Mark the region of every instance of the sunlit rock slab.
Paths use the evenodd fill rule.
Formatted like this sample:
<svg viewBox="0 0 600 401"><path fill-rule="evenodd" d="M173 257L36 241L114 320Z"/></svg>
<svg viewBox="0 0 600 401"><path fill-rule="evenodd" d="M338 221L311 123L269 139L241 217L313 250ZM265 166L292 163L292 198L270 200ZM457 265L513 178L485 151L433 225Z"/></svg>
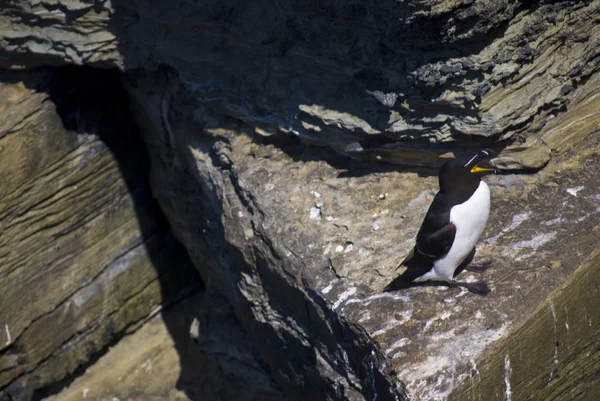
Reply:
<svg viewBox="0 0 600 401"><path fill-rule="evenodd" d="M287 400L256 360L252 346L245 339L245 332L235 317L227 300L221 295L210 292L197 294L170 307L155 316L134 333L125 337L104 354L90 367L61 391L53 396L42 398L46 401L73 401L77 400L102 401L126 400L137 401L266 401Z"/></svg>

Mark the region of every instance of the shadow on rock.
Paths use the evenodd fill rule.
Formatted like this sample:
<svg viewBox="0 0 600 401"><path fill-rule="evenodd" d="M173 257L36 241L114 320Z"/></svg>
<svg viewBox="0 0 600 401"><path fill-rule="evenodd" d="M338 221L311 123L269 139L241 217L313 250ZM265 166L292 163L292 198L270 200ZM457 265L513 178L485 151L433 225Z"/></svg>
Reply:
<svg viewBox="0 0 600 401"><path fill-rule="evenodd" d="M506 32L512 15L519 7L462 17L459 9L436 15L422 14L418 7L392 1L352 5L337 1L273 6L229 0L215 6L208 2L155 3L155 7L142 8L123 1L114 1L109 29L119 40L119 50L126 70L146 69L151 70L163 65L173 69L209 117L205 123L211 128L211 117L218 121L215 126L222 129L223 119L232 118L267 133L283 132L356 159L395 163L390 169L412 171L409 165L439 166L439 156L450 151L462 156L482 148L493 147L498 150L508 144L495 144L489 133L482 132L478 140L473 140L474 135L463 135L452 121L479 121L478 104L464 95L464 104L435 100L448 90L463 90L460 86L481 77L486 67L458 59L477 54ZM170 32L165 37L158 36L157 59L136 38L142 32ZM483 29L486 34L466 35L462 40L448 41L453 22L457 25L456 35ZM438 144L430 142L430 137L440 135L444 129L444 135L458 138L457 142ZM318 154L324 161L338 163L335 159L311 148L308 153ZM297 158L295 140L291 140L292 145L281 147ZM396 121L406 121L402 130L390 130ZM358 167L347 175L363 174ZM212 26L219 31L205 30L204 26ZM453 11L459 15L455 22Z"/></svg>
<svg viewBox="0 0 600 401"><path fill-rule="evenodd" d="M60 67L53 70L49 92L50 100L54 103L66 129L82 135L96 135L107 147L117 160L122 175L134 204L142 236L149 256L158 274L162 292L162 307L166 308L203 289L203 284L185 249L173 236L168 222L151 193L149 182L150 166L146 148L131 117L126 94L121 85L118 71L76 67ZM198 369L197 362L193 360L188 351L189 327L194 317L190 314L179 316L175 313L166 313L163 318L178 350L182 373L178 388L186 393L190 400L198 401L203 399L194 388L194 382L185 379ZM56 384L36 391L33 398L38 400L57 393L80 375L126 333L117 333L103 349L71 376Z"/></svg>

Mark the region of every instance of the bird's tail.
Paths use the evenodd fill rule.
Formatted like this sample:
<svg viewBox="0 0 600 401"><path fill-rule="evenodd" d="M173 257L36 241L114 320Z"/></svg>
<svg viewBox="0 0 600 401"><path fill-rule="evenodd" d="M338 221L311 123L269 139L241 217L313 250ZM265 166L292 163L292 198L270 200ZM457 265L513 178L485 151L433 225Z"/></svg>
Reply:
<svg viewBox="0 0 600 401"><path fill-rule="evenodd" d="M394 291L411 287L413 285L413 281L427 272L431 267L431 260L423 255L415 249L413 249L400 265L406 267L406 270L387 285L383 291L386 292Z"/></svg>
<svg viewBox="0 0 600 401"><path fill-rule="evenodd" d="M404 274L402 274L389 283L384 289L383 292L389 292L408 288L412 285L412 280L407 279Z"/></svg>

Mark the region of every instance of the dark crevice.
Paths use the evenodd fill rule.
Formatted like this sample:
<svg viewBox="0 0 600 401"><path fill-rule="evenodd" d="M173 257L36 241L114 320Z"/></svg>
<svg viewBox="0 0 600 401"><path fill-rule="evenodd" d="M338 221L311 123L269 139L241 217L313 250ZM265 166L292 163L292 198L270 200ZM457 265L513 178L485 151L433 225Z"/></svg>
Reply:
<svg viewBox="0 0 600 401"><path fill-rule="evenodd" d="M155 269L161 286L163 309L184 297L202 290L203 285L198 273L189 259L186 249L174 238L168 221L157 202L151 195L150 182L150 163L145 144L140 135L129 108L128 98L121 81L120 71L113 69L96 69L88 67L73 67L69 66L50 69L51 77L47 86L34 85L34 89L47 91L50 101L54 103L65 129L74 133L95 135L115 157L136 213L143 243ZM33 391L33 400L39 400L59 392L81 375L123 337L133 325L115 332L110 329L105 343L98 348L90 346L88 351L90 358L71 373L65 371L65 377L54 383L37 383L35 377L28 382L14 381L3 390L0 396L18 399L28 399ZM181 364L181 377L192 375L188 372L194 365L187 352L187 343L182 343L190 336L182 331L181 324L174 324L174 313L163 315L166 327L174 340ZM193 400L200 400L193 388L194 382L179 380L178 389L183 391ZM15 79L21 82L22 75Z"/></svg>

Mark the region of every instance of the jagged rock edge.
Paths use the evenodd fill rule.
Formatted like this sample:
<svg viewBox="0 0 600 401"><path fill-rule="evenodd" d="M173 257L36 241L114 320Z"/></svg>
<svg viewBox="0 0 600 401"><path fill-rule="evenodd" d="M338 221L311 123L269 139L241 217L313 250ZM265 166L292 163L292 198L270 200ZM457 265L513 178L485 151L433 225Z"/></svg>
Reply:
<svg viewBox="0 0 600 401"><path fill-rule="evenodd" d="M391 397L402 400L406 400L404 394L404 384L399 382L389 373L386 358L378 346L361 327L346 321L341 315L337 314L317 292L311 290L303 279L301 286L296 287L288 280L292 278L288 274L282 281L289 285L289 290L296 291L304 298L305 307L311 307L322 312L323 316L328 317L323 322L334 332L336 327L340 334L336 336L337 344L341 351L349 356L349 362L353 359L351 355L360 354L363 361L371 368L371 372L360 372L360 363L355 360L355 367L351 361L350 364L355 372L348 372L338 368L334 357L319 349L320 356L328 363L329 367L345 379L347 384L364 395L377 399L379 395ZM228 177L240 201L251 215L255 215L255 210L264 216L264 212L253 202L252 196L238 183L234 165L228 165L226 169L231 171ZM278 260L284 260L270 240L253 223L253 230L255 234L266 246L272 257ZM260 269L258 261L261 252L255 244L252 248L253 258L260 273ZM355 374L361 383L362 390L354 384L350 376ZM351 338L355 337L361 344L353 350ZM347 334L350 340L343 341ZM310 343L310 338L304 337L306 341ZM235 246L228 243L229 248ZM317 312L317 316L322 315Z"/></svg>

